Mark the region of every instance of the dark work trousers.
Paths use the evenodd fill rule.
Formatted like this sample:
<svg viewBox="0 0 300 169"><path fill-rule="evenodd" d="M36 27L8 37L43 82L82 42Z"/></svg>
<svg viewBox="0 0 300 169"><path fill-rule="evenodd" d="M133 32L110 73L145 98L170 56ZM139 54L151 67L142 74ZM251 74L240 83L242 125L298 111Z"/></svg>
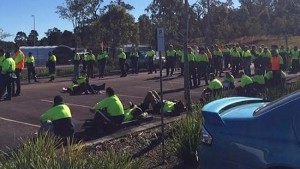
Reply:
<svg viewBox="0 0 300 169"><path fill-rule="evenodd" d="M17 77L15 81L16 87L15 87L14 83L13 86L13 94L18 95L21 93L21 86L20 81L22 69L16 68L15 71L16 77Z"/></svg>
<svg viewBox="0 0 300 169"><path fill-rule="evenodd" d="M269 68L270 64L270 58L266 57L262 57L262 62L263 64L261 70L262 68L262 72L263 74L267 72Z"/></svg>
<svg viewBox="0 0 300 169"><path fill-rule="evenodd" d="M215 75L216 77L218 74L219 71L219 76L221 76L222 68L222 58L218 56L214 56L213 59L213 72Z"/></svg>
<svg viewBox="0 0 300 169"><path fill-rule="evenodd" d="M199 85L197 85L196 70L196 62L190 61L189 64L189 73L190 83L190 87L194 87L192 86L196 87Z"/></svg>
<svg viewBox="0 0 300 169"><path fill-rule="evenodd" d="M93 126L97 128L95 129L103 129L105 133L106 132L112 132L109 130L115 129L113 128L118 128L124 120L124 115L114 116L110 116L106 111L102 110L97 110L94 117L93 122Z"/></svg>
<svg viewBox="0 0 300 169"><path fill-rule="evenodd" d="M56 65L56 63L54 62L50 62L49 60L48 65L48 67L50 79L49 81L53 81L55 77Z"/></svg>
<svg viewBox="0 0 300 169"><path fill-rule="evenodd" d="M273 76L273 83L275 87L281 87L281 71L279 70L272 70Z"/></svg>
<svg viewBox="0 0 300 169"><path fill-rule="evenodd" d="M87 77L90 78L94 78L94 72L93 74L94 68L94 61L93 60L89 60L88 62L87 60Z"/></svg>
<svg viewBox="0 0 300 169"><path fill-rule="evenodd" d="M182 76L184 73L184 62L180 62L181 74Z"/></svg>
<svg viewBox="0 0 300 169"><path fill-rule="evenodd" d="M201 83L201 79L203 76L206 84L207 86L208 84L208 75L207 77L208 73L207 74L208 66L209 63L208 62L200 61L201 62L196 62L197 64L197 84L200 85Z"/></svg>
<svg viewBox="0 0 300 169"><path fill-rule="evenodd" d="M173 57L167 57L166 60L166 76L173 75L174 71L174 69L175 59L177 58Z"/></svg>
<svg viewBox="0 0 300 169"><path fill-rule="evenodd" d="M5 99L10 100L11 100L11 98L13 94L13 89L12 91L13 87L13 84L14 82L10 75L10 73L6 73L4 76L4 84L3 82L4 86L3 86L5 91L6 88L7 92L7 95Z"/></svg>
<svg viewBox="0 0 300 169"><path fill-rule="evenodd" d="M119 65L121 72L121 77L123 77L127 76L127 73L125 69L125 59L119 58Z"/></svg>
<svg viewBox="0 0 300 169"><path fill-rule="evenodd" d="M232 66L232 73L236 78L239 72L239 57L232 57L231 62L232 64L231 68Z"/></svg>
<svg viewBox="0 0 300 169"><path fill-rule="evenodd" d="M83 60L82 62L83 66L82 71L84 73L86 73L87 65L87 61Z"/></svg>
<svg viewBox="0 0 300 169"><path fill-rule="evenodd" d="M73 78L76 79L80 76L80 69L79 71L80 67L79 64L80 66L80 61L79 60L75 60L74 63Z"/></svg>
<svg viewBox="0 0 300 169"><path fill-rule="evenodd" d="M231 64L231 58L230 54L224 54L224 68L227 69L229 68L229 64Z"/></svg>
<svg viewBox="0 0 300 169"><path fill-rule="evenodd" d="M299 67L299 59L292 59L292 71L290 72L294 73L298 73L299 69L298 71Z"/></svg>
<svg viewBox="0 0 300 169"><path fill-rule="evenodd" d="M152 74L154 70L154 68L153 57L148 57L148 69L150 74Z"/></svg>
<svg viewBox="0 0 300 169"><path fill-rule="evenodd" d="M131 67L132 74L138 74L138 57L132 56L130 58L131 62L132 66L131 64L132 68Z"/></svg>
<svg viewBox="0 0 300 169"><path fill-rule="evenodd" d="M28 82L32 81L31 80L31 75L36 83L37 81L36 73L35 70L35 66L34 68L33 63L27 63L27 74Z"/></svg>
<svg viewBox="0 0 300 169"><path fill-rule="evenodd" d="M98 60L98 66L99 74L99 78L103 78L104 76L105 71L106 63L107 62L105 58L104 59Z"/></svg>
<svg viewBox="0 0 300 169"><path fill-rule="evenodd" d="M249 57L245 57L247 58L243 58L243 68L246 75L250 76L251 74L251 67L250 69L251 63L251 58Z"/></svg>

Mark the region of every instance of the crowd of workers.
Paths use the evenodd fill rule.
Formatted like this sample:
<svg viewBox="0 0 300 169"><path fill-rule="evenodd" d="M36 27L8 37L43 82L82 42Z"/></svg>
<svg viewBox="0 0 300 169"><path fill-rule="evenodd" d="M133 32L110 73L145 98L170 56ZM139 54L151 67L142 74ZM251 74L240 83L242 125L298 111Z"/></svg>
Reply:
<svg viewBox="0 0 300 169"><path fill-rule="evenodd" d="M190 87L195 88L199 87L203 79L207 87L202 94L202 98L210 97L223 91L223 89L235 89L238 95L247 96L254 96L256 92L261 92L267 87L283 87L286 77L285 71L289 71L289 73L297 73L299 70L299 64L300 52L296 46L292 49L286 49L282 46L278 47L274 45L269 48L263 45L257 48L256 46L241 46L237 44L221 46L216 45L209 47L189 47L187 53L187 59L189 66ZM164 113L171 115L177 115L184 111L185 107L181 101L165 101L161 104L160 97L156 91L149 91L144 100L140 105L132 105L128 108L124 109L123 105L113 89L109 87L106 90L106 97L95 105L91 111L95 113L94 123L97 128L103 128L103 126L118 126L124 121L131 120L140 117L151 105L153 113L158 113L162 106ZM28 73L28 82L31 83L31 77L38 83L35 71L34 56L29 52L27 58L16 44L13 56L11 57L10 53L0 49L0 97L5 96L3 100L11 100L11 96L19 96L21 92L20 77L25 64L26 64ZM74 77L71 85L63 90L71 95L86 93L90 93L95 94L101 90L105 90L105 83L102 85L90 85L89 78L94 78L94 64L98 61L99 78L103 78L105 74L105 68L107 61L108 53L102 50L96 57L91 50L82 58L74 52ZM63 137L74 135L74 126L72 122L70 109L64 104L61 96L54 97L54 105L46 112L40 118L43 128L48 127L50 120L55 134ZM181 68L181 75L183 75L184 63L184 52L181 50L175 50L171 44L165 54L166 61L164 66L166 69L166 76L173 76L176 69ZM47 65L50 79L49 82L53 82L55 78L56 56L49 51ZM117 54L122 77L126 77L127 73L125 68L125 64L127 57L122 48L119 48ZM130 54L130 58L132 65L132 74L138 74L138 63L139 55L137 50L134 48ZM146 53L149 75L155 71L153 60L156 53L151 47ZM240 78L240 85L236 87L235 83L237 78ZM217 76L221 77L224 72L225 76L222 81ZM80 66L81 62L83 75L81 75Z"/></svg>

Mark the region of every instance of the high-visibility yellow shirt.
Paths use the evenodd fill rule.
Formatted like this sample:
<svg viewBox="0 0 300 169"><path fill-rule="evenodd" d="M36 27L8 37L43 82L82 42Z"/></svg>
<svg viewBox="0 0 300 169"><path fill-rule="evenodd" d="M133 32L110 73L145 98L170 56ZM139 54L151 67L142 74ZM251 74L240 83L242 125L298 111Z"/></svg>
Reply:
<svg viewBox="0 0 300 169"><path fill-rule="evenodd" d="M175 102L169 101L164 101L163 111L164 113L168 112L172 112L175 108L175 106L174 108Z"/></svg>
<svg viewBox="0 0 300 169"><path fill-rule="evenodd" d="M251 77L252 81L262 85L266 84L265 83L265 77L262 75L255 75Z"/></svg>
<svg viewBox="0 0 300 169"><path fill-rule="evenodd" d="M5 55L1 55L3 56L0 56L0 67L2 67L3 62L5 59Z"/></svg>
<svg viewBox="0 0 300 169"><path fill-rule="evenodd" d="M89 61L95 61L95 55L93 54L87 54L86 56L88 57L86 58L88 62Z"/></svg>
<svg viewBox="0 0 300 169"><path fill-rule="evenodd" d="M209 61L208 57L206 53L199 53L195 55L195 61L198 62L209 62Z"/></svg>
<svg viewBox="0 0 300 169"><path fill-rule="evenodd" d="M245 87L245 86L253 83L252 79L250 77L245 74L243 76L242 74L241 81L241 85L240 83L241 87Z"/></svg>
<svg viewBox="0 0 300 169"><path fill-rule="evenodd" d="M299 59L299 50L296 50L295 52L294 48L291 52L291 56L293 60L298 59Z"/></svg>
<svg viewBox="0 0 300 169"><path fill-rule="evenodd" d="M121 52L117 55L119 59L126 59L126 55L125 52Z"/></svg>
<svg viewBox="0 0 300 169"><path fill-rule="evenodd" d="M223 83L222 85L221 81L216 78L214 79L213 80L209 82L208 88L212 90L222 89L223 87Z"/></svg>
<svg viewBox="0 0 300 169"><path fill-rule="evenodd" d="M252 56L251 51L249 50L245 50L247 51L243 51L243 56L242 54L243 58L251 58Z"/></svg>
<svg viewBox="0 0 300 169"><path fill-rule="evenodd" d="M100 60L108 58L108 55L106 51L103 52L97 55L97 60Z"/></svg>
<svg viewBox="0 0 300 169"><path fill-rule="evenodd" d="M56 56L52 54L48 59L48 61L55 62L56 62Z"/></svg>
<svg viewBox="0 0 300 169"><path fill-rule="evenodd" d="M152 50L147 51L146 53L146 57L151 58L153 58L155 55L155 51L151 49Z"/></svg>
<svg viewBox="0 0 300 169"><path fill-rule="evenodd" d="M101 109L106 109L108 114L111 116L115 116L122 115L124 114L124 110L123 105L117 95L112 95L114 96L107 97L95 104L94 109L98 110Z"/></svg>
<svg viewBox="0 0 300 169"><path fill-rule="evenodd" d="M3 75L7 73L14 72L16 67L15 62L12 58L8 58L4 59L4 60L2 64L2 68L1 72Z"/></svg>
<svg viewBox="0 0 300 169"><path fill-rule="evenodd" d="M272 55L270 51L268 49L267 51L263 51L261 54L261 56L267 58L271 58Z"/></svg>
<svg viewBox="0 0 300 169"><path fill-rule="evenodd" d="M223 57L223 55L222 51L218 49L219 50L214 50L213 53L213 55L219 57Z"/></svg>
<svg viewBox="0 0 300 169"><path fill-rule="evenodd" d="M65 104L62 104L52 107L40 116L40 121L44 122L48 120L53 121L61 119L66 118L72 117L71 112L71 111L67 105Z"/></svg>
<svg viewBox="0 0 300 169"><path fill-rule="evenodd" d="M195 61L195 54L191 53L189 54L188 55L188 61L191 62Z"/></svg>
<svg viewBox="0 0 300 169"><path fill-rule="evenodd" d="M81 60L80 59L80 55L79 54L75 54L74 56L74 60L77 61Z"/></svg>
<svg viewBox="0 0 300 169"><path fill-rule="evenodd" d="M240 52L237 50L235 50L233 49L230 54L232 57L240 57Z"/></svg>
<svg viewBox="0 0 300 169"><path fill-rule="evenodd" d="M176 50L172 49L174 50L167 50L166 55L168 57L175 57L176 55Z"/></svg>
<svg viewBox="0 0 300 169"><path fill-rule="evenodd" d="M26 56L25 62L28 63L34 63L35 61L34 55L33 57L32 55L27 57Z"/></svg>

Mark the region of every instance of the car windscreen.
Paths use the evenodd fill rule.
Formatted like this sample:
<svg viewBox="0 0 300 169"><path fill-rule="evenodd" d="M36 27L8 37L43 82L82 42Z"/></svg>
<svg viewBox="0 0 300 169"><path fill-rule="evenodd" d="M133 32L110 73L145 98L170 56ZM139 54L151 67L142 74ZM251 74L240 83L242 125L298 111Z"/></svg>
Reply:
<svg viewBox="0 0 300 169"><path fill-rule="evenodd" d="M271 110L273 109L284 105L300 99L300 92L298 91L296 91L291 94L284 96L276 100L266 104L260 107L255 110L253 116L258 116L263 114L267 112L269 111L267 110Z"/></svg>

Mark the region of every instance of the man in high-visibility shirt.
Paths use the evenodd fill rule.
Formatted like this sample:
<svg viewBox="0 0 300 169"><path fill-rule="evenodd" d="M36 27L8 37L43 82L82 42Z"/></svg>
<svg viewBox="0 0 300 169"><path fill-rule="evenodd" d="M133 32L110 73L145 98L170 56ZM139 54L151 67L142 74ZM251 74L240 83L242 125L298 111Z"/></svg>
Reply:
<svg viewBox="0 0 300 169"><path fill-rule="evenodd" d="M183 76L184 72L184 53L182 49L178 49L177 51L176 49L176 57L179 58L179 64L181 71L180 76Z"/></svg>
<svg viewBox="0 0 300 169"><path fill-rule="evenodd" d="M207 86L208 84L208 76L207 72L209 64L209 60L207 54L205 53L205 49L204 47L200 47L199 49L199 53L195 54L195 62L197 70L197 85L200 85L201 83L201 78L204 77L205 83Z"/></svg>
<svg viewBox="0 0 300 169"><path fill-rule="evenodd" d="M221 77L221 75L223 67L222 58L223 60L223 54L221 50L218 46L219 45L215 45L214 47L213 56L213 69L215 70L213 70L215 74L215 76L217 76L219 72L219 77Z"/></svg>
<svg viewBox="0 0 300 169"><path fill-rule="evenodd" d="M108 52L107 54L106 50L101 49L100 53L97 55L98 68L99 72L99 78L104 78L105 69L107 61L108 56Z"/></svg>
<svg viewBox="0 0 300 169"><path fill-rule="evenodd" d="M220 94L221 94L221 93L223 89L223 85L221 81L215 77L214 73L210 73L209 76L209 80L210 80L207 88L205 89L204 90L201 95L201 99L204 99L209 100L209 98L214 97Z"/></svg>
<svg viewBox="0 0 300 169"><path fill-rule="evenodd" d="M264 91L265 87L265 78L261 70L257 70L256 74L251 77L251 78L253 82L253 89L254 87L257 91L262 92Z"/></svg>
<svg viewBox="0 0 300 169"><path fill-rule="evenodd" d="M276 85L278 88L278 85L281 85L281 87L284 87L286 83L286 74L285 72L281 70L280 75L281 79L279 80L281 80L280 84L275 84L273 82L273 73L272 71L268 71L264 76L266 85L266 87L274 87Z"/></svg>
<svg viewBox="0 0 300 169"><path fill-rule="evenodd" d="M13 85L13 81L16 79L15 70L16 67L14 59L12 59L9 52L6 52L5 57L6 57L2 63L2 66L1 75L3 78L3 85L1 90L0 91L0 98L2 97L5 91L5 89L7 90L7 94L6 98L3 99L6 100L11 100L11 98L13 94L12 85Z"/></svg>
<svg viewBox="0 0 300 169"><path fill-rule="evenodd" d="M223 51L224 57L224 68L227 69L229 68L229 64L231 64L231 57L230 52L231 54L231 49L229 45L225 45L225 47Z"/></svg>
<svg viewBox="0 0 300 169"><path fill-rule="evenodd" d="M230 56L231 54L231 60L232 66L231 64L232 70L232 74L235 76L237 76L240 68L240 56L241 58L240 52L239 52L237 47L235 45L231 51Z"/></svg>
<svg viewBox="0 0 300 169"><path fill-rule="evenodd" d="M73 79L77 79L80 75L80 63L81 59L79 54L74 51L73 52L73 61L74 69L73 76L74 74Z"/></svg>
<svg viewBox="0 0 300 169"><path fill-rule="evenodd" d="M24 67L25 61L25 57L22 51L21 51L19 46L17 45L15 45L15 49L16 48L14 52L15 52L13 56L14 62L15 60L16 68L15 73L17 78L16 79L15 81L16 85L16 89L15 91L15 87L13 84L13 95L18 96L20 95L21 91L21 84L20 82L21 78L21 74L22 70Z"/></svg>
<svg viewBox="0 0 300 169"><path fill-rule="evenodd" d="M49 51L48 54L48 59L47 64L46 66L48 67L49 75L50 79L49 82L53 82L54 78L55 80L56 68L56 57L53 53Z"/></svg>
<svg viewBox="0 0 300 169"><path fill-rule="evenodd" d="M222 82L224 89L234 89L235 87L234 82L235 84L235 80L233 75L231 74L229 73L231 72L225 72L225 76Z"/></svg>
<svg viewBox="0 0 300 169"><path fill-rule="evenodd" d="M240 86L238 87L236 87L237 95L242 96L248 96L250 97L255 95L256 94L256 90L253 87L253 80L247 75L242 71L240 73L241 78L240 81L241 79Z"/></svg>
<svg viewBox="0 0 300 169"><path fill-rule="evenodd" d="M153 47L149 47L147 52L146 53L146 58L148 62L148 67L149 71L148 74L152 74L153 72L154 70L156 74L156 68L154 66L153 60L155 55L155 51L151 48Z"/></svg>
<svg viewBox="0 0 300 169"><path fill-rule="evenodd" d="M292 49L290 53L291 53L292 63L292 69L291 73L298 73L299 69L299 61L300 53L297 46L295 46L294 49Z"/></svg>
<svg viewBox="0 0 300 169"><path fill-rule="evenodd" d="M138 74L138 66L139 54L136 48L132 48L132 50L130 54L131 66L132 75L133 74Z"/></svg>
<svg viewBox="0 0 300 169"><path fill-rule="evenodd" d="M73 137L74 131L74 125L72 121L72 117L70 108L65 104L64 105L63 98L60 96L55 96L54 99L54 103L52 107L40 116L41 127L40 132L45 131L53 132L56 136L63 138L69 137Z"/></svg>
<svg viewBox="0 0 300 169"><path fill-rule="evenodd" d="M94 67L95 61L95 59L96 61L95 56L92 52L92 50L90 50L89 53L86 54L87 60L87 77L90 78L94 78Z"/></svg>
<svg viewBox="0 0 300 169"><path fill-rule="evenodd" d="M117 95L116 95L114 90L110 87L109 86L106 90L106 97L101 100L95 104L95 105L90 111L94 113L95 113L94 118L92 121L92 124L94 132L101 133L109 132L119 127L124 120L124 108L122 103Z"/></svg>
<svg viewBox="0 0 300 169"><path fill-rule="evenodd" d="M167 116L174 116L179 115L183 112L185 111L185 105L180 101L171 101L165 100L163 101L163 105L161 103L161 99L157 91L153 90L152 91L148 91L147 95L145 97L143 102L140 106L143 112L144 111L150 108L148 107L151 105L153 114L160 114L161 112L161 106L163 106L163 111L164 115Z"/></svg>
<svg viewBox="0 0 300 169"><path fill-rule="evenodd" d="M117 54L117 56L119 60L119 65L121 72L121 76L119 77L126 77L127 75L127 73L125 69L126 55L124 51L123 52L123 48L119 48Z"/></svg>
<svg viewBox="0 0 300 169"><path fill-rule="evenodd" d="M277 85L281 83L281 69L283 65L283 61L282 57L278 54L277 50L273 49L271 53L272 53L272 56L270 60L271 66L271 70L273 74L273 84Z"/></svg>
<svg viewBox="0 0 300 169"><path fill-rule="evenodd" d="M2 49L0 49L0 92L1 94L1 90L3 85L3 76L1 75L2 65L5 58L5 51Z"/></svg>
<svg viewBox="0 0 300 169"><path fill-rule="evenodd" d="M287 62L288 64L288 60L287 56L288 58L288 53L286 49L285 49L283 45L279 48L279 50L278 51L280 56L282 57L283 61L283 65L282 70L286 70L288 65Z"/></svg>
<svg viewBox="0 0 300 169"><path fill-rule="evenodd" d="M174 50L173 45L170 45L168 50L166 52L166 76L173 76L175 66L176 60L176 50Z"/></svg>
<svg viewBox="0 0 300 169"><path fill-rule="evenodd" d="M264 72L268 71L268 69L270 65L270 60L272 56L271 51L266 47L264 47L262 54L261 52L262 60L262 69L261 67L262 73L266 73Z"/></svg>
<svg viewBox="0 0 300 169"><path fill-rule="evenodd" d="M252 56L251 52L247 46L245 46L243 51L242 58L242 62L243 68L245 73L249 76L251 75L251 70L250 68L251 64L251 60Z"/></svg>
<svg viewBox="0 0 300 169"><path fill-rule="evenodd" d="M32 52L29 52L28 55L25 60L27 69L27 75L28 83L31 83L31 76L32 76L35 82L39 82L37 80L35 68L35 59L33 55L32 56Z"/></svg>

